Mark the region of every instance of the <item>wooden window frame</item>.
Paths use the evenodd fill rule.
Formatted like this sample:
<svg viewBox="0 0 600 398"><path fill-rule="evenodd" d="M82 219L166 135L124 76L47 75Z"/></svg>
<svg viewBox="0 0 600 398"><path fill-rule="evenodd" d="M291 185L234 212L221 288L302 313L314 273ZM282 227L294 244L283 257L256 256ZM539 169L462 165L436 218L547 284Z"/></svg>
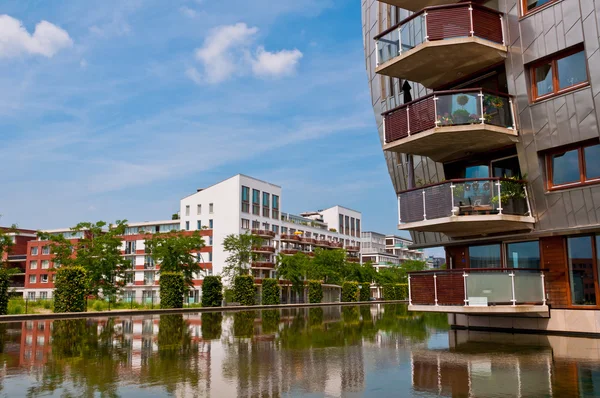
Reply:
<svg viewBox="0 0 600 398"><path fill-rule="evenodd" d="M531 14L539 11L551 6L556 3L560 1L561 0L552 0L542 5L537 6L533 8L530 10L527 9L527 0L521 0L521 17L525 17Z"/></svg>
<svg viewBox="0 0 600 398"><path fill-rule="evenodd" d="M598 260L596 242L596 234L581 234L579 235L570 235L564 237L565 261L566 269L565 267L568 298L569 307L573 309L590 309L592 310L600 308L600 284L598 272ZM569 251L568 238L587 237L591 238L592 249L593 273L595 292L595 298L596 302L594 305L578 304L573 304L571 277L570 273L571 273L569 261Z"/></svg>
<svg viewBox="0 0 600 398"><path fill-rule="evenodd" d="M586 179L586 166L585 153L584 155L585 148L600 144L597 140L591 142L589 141L575 145L565 146L548 151L545 155L545 160L547 179L547 187L549 191L554 191L576 187L598 184L600 183L600 177L591 179ZM574 150L578 150L578 157L579 173L580 177L579 181L556 185L553 184L553 176L552 157L555 155L568 152Z"/></svg>
<svg viewBox="0 0 600 398"><path fill-rule="evenodd" d="M569 49L549 56L535 62L529 65L531 101L534 103L558 96L588 86L590 78L589 74L589 70L586 59L585 65L586 69L586 81L579 83L560 89L560 83L558 77L558 61L580 52L586 52L582 44ZM537 92L536 70L539 66L550 64L552 69L552 78L553 92L539 96Z"/></svg>

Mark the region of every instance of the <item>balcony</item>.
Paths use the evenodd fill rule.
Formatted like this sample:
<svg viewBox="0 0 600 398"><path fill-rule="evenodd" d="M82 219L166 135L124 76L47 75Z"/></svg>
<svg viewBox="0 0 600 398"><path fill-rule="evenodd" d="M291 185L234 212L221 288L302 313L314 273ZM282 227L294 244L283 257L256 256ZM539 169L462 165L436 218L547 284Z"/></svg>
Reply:
<svg viewBox="0 0 600 398"><path fill-rule="evenodd" d="M461 269L413 272L409 273L409 310L414 311L478 314L526 314L542 316L548 316L549 312L546 300L544 276L544 270L539 269L497 268L485 268L481 269Z"/></svg>
<svg viewBox="0 0 600 398"><path fill-rule="evenodd" d="M269 246L257 246L252 248L252 251L256 253L274 253L275 251L275 247Z"/></svg>
<svg viewBox="0 0 600 398"><path fill-rule="evenodd" d="M379 0L384 3L385 3L407 10L415 12L420 10L425 7L435 6L439 6L447 4L452 1L446 0Z"/></svg>
<svg viewBox="0 0 600 398"><path fill-rule="evenodd" d="M317 240L316 245L316 246L321 247L330 247L330 241L326 240Z"/></svg>
<svg viewBox="0 0 600 398"><path fill-rule="evenodd" d="M317 242L317 240L313 238L306 238L304 237L300 239L303 244L308 244L315 245Z"/></svg>
<svg viewBox="0 0 600 398"><path fill-rule="evenodd" d="M349 252L358 252L360 251L360 247L358 246L346 246L346 250Z"/></svg>
<svg viewBox="0 0 600 398"><path fill-rule="evenodd" d="M343 243L341 242L330 241L329 244L330 247L335 248L343 248Z"/></svg>
<svg viewBox="0 0 600 398"><path fill-rule="evenodd" d="M274 268L275 265L274 262L270 261L256 261L251 263L252 268L266 268L270 269Z"/></svg>
<svg viewBox="0 0 600 398"><path fill-rule="evenodd" d="M527 231L533 229L535 220L532 216L527 192L526 181L503 178L489 178L485 179L457 179L400 192L398 196L399 228L415 231L443 233L452 238L458 237L477 236L505 232Z"/></svg>
<svg viewBox="0 0 600 398"><path fill-rule="evenodd" d="M300 236L292 234L281 234L281 241L299 242L301 240Z"/></svg>
<svg viewBox="0 0 600 398"><path fill-rule="evenodd" d="M518 135L513 116L513 103L510 96L479 88L436 92L383 113L385 140L384 150L395 152L425 156L437 162L446 162L516 144Z"/></svg>
<svg viewBox="0 0 600 398"><path fill-rule="evenodd" d="M252 235L254 235L265 238L272 238L275 236L275 232L266 230L252 229Z"/></svg>
<svg viewBox="0 0 600 398"><path fill-rule="evenodd" d="M360 259L357 257L348 257L345 259L349 262L356 263L360 262Z"/></svg>
<svg viewBox="0 0 600 398"><path fill-rule="evenodd" d="M290 248L286 249L280 250L280 253L283 255L293 255L299 252L299 249L291 249Z"/></svg>
<svg viewBox="0 0 600 398"><path fill-rule="evenodd" d="M437 88L504 61L507 55L507 48L504 41L503 14L492 9L470 3L459 3L435 7L428 7L413 15L375 37L377 43L376 58L376 73L420 83L428 88Z"/></svg>

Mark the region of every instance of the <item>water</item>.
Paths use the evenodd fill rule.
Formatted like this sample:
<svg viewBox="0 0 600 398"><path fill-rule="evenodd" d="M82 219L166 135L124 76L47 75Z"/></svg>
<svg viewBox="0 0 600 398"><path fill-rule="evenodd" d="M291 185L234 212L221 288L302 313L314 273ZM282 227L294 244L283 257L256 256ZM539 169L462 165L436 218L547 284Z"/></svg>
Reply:
<svg viewBox="0 0 600 398"><path fill-rule="evenodd" d="M340 397L587 397L600 396L600 343L594 339L456 331L449 330L444 314L410 314L403 305L354 306L241 312L39 321L0 324L0 396L132 397L195 396L227 397L232 396L273 397L285 396Z"/></svg>

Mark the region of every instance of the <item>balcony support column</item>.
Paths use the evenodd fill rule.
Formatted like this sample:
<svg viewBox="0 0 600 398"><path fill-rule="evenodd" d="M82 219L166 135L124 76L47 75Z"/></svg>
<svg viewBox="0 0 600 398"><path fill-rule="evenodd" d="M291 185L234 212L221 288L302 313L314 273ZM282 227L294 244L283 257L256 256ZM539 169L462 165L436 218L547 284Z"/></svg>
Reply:
<svg viewBox="0 0 600 398"><path fill-rule="evenodd" d="M470 25L470 33L471 37L474 37L474 31L473 14L473 10L472 6L469 6Z"/></svg>
<svg viewBox="0 0 600 398"><path fill-rule="evenodd" d="M546 305L546 299L545 282L545 277L544 272L541 272L542 293L542 304L545 305Z"/></svg>
<svg viewBox="0 0 600 398"><path fill-rule="evenodd" d="M426 192L427 191L423 190L423 204L424 210L423 219L426 220L427 220L426 209Z"/></svg>
<svg viewBox="0 0 600 398"><path fill-rule="evenodd" d="M424 15L424 41L427 42L429 37L428 32L428 26L427 19L428 13L425 11L423 15Z"/></svg>
<svg viewBox="0 0 600 398"><path fill-rule="evenodd" d="M469 305L469 300L467 294L467 280L468 274L465 272L463 272L463 277L464 283L463 281L464 287L464 305L467 306Z"/></svg>
<svg viewBox="0 0 600 398"><path fill-rule="evenodd" d="M401 212L401 196L399 195L397 196L398 204L398 223L400 224L402 223Z"/></svg>
<svg viewBox="0 0 600 398"><path fill-rule="evenodd" d="M479 91L481 92L478 94L480 102L481 115L480 120L481 120L481 124L485 124L485 120L484 101L484 96L483 91Z"/></svg>
<svg viewBox="0 0 600 398"><path fill-rule="evenodd" d="M408 106L406 107L407 117L407 133L409 137L411 136L410 121L410 115L409 111L410 107Z"/></svg>
<svg viewBox="0 0 600 398"><path fill-rule="evenodd" d="M511 97L509 97L509 101L510 111L512 122L512 129L515 130L516 130L515 114L514 109L514 104Z"/></svg>
<svg viewBox="0 0 600 398"><path fill-rule="evenodd" d="M501 28L502 36L502 44L505 45L506 45L505 34L504 22L503 15L501 14L499 15L500 19Z"/></svg>
<svg viewBox="0 0 600 398"><path fill-rule="evenodd" d="M499 207L497 209L499 214L501 215L503 210L502 206L501 189L501 183L499 180L496 184L498 188L498 205Z"/></svg>
<svg viewBox="0 0 600 398"><path fill-rule="evenodd" d="M435 124L436 128L439 127L440 122L438 118L437 105L438 97L434 95L433 99L434 103L434 112Z"/></svg>
<svg viewBox="0 0 600 398"><path fill-rule="evenodd" d="M511 277L512 298L511 300L513 308L515 305L516 307L515 287L515 283L514 280L515 274L516 273L512 272L508 275Z"/></svg>
<svg viewBox="0 0 600 398"><path fill-rule="evenodd" d="M398 29L398 55L401 55L402 53L402 35L401 37L402 31L402 26L399 26Z"/></svg>
<svg viewBox="0 0 600 398"><path fill-rule="evenodd" d="M452 183L450 183L451 193L451 210L452 216L457 216L458 214L456 213L458 213L455 209L454 193L455 185Z"/></svg>
<svg viewBox="0 0 600 398"><path fill-rule="evenodd" d="M384 115L382 118L382 124L383 138L384 144L387 144L386 133L386 126L385 122L386 118Z"/></svg>
<svg viewBox="0 0 600 398"><path fill-rule="evenodd" d="M437 274L434 274L433 279L434 277L434 286L435 302L435 306L438 306L437 285Z"/></svg>
<svg viewBox="0 0 600 398"><path fill-rule="evenodd" d="M527 215L530 216L532 215L530 203L529 199L528 194L527 186L525 185L523 186L524 190L525 198L527 206Z"/></svg>
<svg viewBox="0 0 600 398"><path fill-rule="evenodd" d="M411 277L412 276L408 275L408 295L409 305L412 305L411 285Z"/></svg>

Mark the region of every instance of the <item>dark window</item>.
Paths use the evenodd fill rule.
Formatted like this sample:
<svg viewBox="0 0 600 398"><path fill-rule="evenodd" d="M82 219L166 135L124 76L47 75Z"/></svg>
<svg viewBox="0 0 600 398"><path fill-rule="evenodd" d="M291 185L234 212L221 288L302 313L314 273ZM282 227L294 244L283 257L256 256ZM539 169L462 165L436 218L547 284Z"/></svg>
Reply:
<svg viewBox="0 0 600 398"><path fill-rule="evenodd" d="M252 212L255 216L260 214L260 191L258 190L253 189L252 192L252 208L253 208Z"/></svg>
<svg viewBox="0 0 600 398"><path fill-rule="evenodd" d="M594 261L592 243L592 236L567 237L568 249L569 273L571 292L571 304L576 305L596 305L596 300L594 269Z"/></svg>
<svg viewBox="0 0 600 398"><path fill-rule="evenodd" d="M581 87L588 84L588 74L585 53L581 46L566 52L559 53L551 58L535 63L531 66L532 94L532 99L535 100L543 99L560 94L571 89Z"/></svg>
<svg viewBox="0 0 600 398"><path fill-rule="evenodd" d="M507 243L507 268L540 268L540 254L539 241L527 241L529 242Z"/></svg>
<svg viewBox="0 0 600 398"><path fill-rule="evenodd" d="M554 150L546 154L546 161L548 184L548 189L558 189L575 185L600 182L600 144L594 143L566 149Z"/></svg>
<svg viewBox="0 0 600 398"><path fill-rule="evenodd" d="M245 186L242 186L242 209L241 207L242 212L249 213L249 206L250 188Z"/></svg>
<svg viewBox="0 0 600 398"><path fill-rule="evenodd" d="M470 268L501 268L501 249L499 244L493 244L495 245L469 246L469 254Z"/></svg>
<svg viewBox="0 0 600 398"><path fill-rule="evenodd" d="M270 215L269 202L270 204L270 194L266 192L263 192L263 202L262 200L263 208L263 217L269 217Z"/></svg>

